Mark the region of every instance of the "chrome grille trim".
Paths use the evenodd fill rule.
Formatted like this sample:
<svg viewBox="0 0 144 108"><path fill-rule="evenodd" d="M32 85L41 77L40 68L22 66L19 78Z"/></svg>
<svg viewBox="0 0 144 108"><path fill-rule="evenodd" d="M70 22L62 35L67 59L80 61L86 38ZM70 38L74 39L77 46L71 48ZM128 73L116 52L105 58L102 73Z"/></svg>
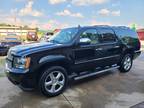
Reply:
<svg viewBox="0 0 144 108"><path fill-rule="evenodd" d="M14 55L13 57L14 52L11 50L10 49L7 55L7 59L11 60L12 62Z"/></svg>

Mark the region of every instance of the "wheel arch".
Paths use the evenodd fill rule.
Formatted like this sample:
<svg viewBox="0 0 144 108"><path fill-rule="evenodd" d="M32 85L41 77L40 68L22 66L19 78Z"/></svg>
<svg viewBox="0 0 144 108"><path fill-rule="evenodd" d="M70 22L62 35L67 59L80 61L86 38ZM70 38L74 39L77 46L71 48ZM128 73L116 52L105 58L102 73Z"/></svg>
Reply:
<svg viewBox="0 0 144 108"><path fill-rule="evenodd" d="M51 67L54 66L60 66L64 68L67 72L68 75L72 74L71 73L70 64L71 66L71 61L69 60L64 56L46 56L48 57L41 58L39 61L39 66L38 66L36 70L35 68L35 72L37 75L37 79L39 79L39 78L43 73L45 69L46 71L46 69Z"/></svg>
<svg viewBox="0 0 144 108"><path fill-rule="evenodd" d="M123 57L127 54L130 54L132 57L133 59L134 55L134 49L132 48L128 48L130 49L125 49L122 54L122 58Z"/></svg>

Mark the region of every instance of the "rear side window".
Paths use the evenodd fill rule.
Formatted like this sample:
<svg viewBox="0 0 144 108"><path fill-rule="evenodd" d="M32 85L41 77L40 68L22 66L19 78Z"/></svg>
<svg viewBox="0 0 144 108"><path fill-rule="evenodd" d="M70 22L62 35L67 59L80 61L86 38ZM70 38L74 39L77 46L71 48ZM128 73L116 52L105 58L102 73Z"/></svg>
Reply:
<svg viewBox="0 0 144 108"><path fill-rule="evenodd" d="M101 36L101 42L104 43L109 43L117 41L116 40L116 39L115 35L113 31L109 29L102 29L100 30L99 31L99 32Z"/></svg>
<svg viewBox="0 0 144 108"><path fill-rule="evenodd" d="M124 29L116 28L114 29L116 34L123 43L131 46L136 50L139 50L140 48L140 44L137 33L134 31L130 29Z"/></svg>
<svg viewBox="0 0 144 108"><path fill-rule="evenodd" d="M127 29L115 29L116 35L120 37L121 40L125 43L131 43L136 40L138 39L137 33L135 31Z"/></svg>

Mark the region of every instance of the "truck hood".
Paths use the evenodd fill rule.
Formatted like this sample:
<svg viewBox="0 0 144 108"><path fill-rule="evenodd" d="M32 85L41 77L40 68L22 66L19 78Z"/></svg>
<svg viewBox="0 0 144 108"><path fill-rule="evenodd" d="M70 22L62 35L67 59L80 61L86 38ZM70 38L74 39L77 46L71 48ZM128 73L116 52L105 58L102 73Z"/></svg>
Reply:
<svg viewBox="0 0 144 108"><path fill-rule="evenodd" d="M50 49L55 48L61 45L62 44L58 44L47 42L42 42L40 43L34 43L30 44L20 45L10 48L9 52L13 52L15 55L21 55L19 56L23 55L27 55L32 53L39 52L41 51Z"/></svg>

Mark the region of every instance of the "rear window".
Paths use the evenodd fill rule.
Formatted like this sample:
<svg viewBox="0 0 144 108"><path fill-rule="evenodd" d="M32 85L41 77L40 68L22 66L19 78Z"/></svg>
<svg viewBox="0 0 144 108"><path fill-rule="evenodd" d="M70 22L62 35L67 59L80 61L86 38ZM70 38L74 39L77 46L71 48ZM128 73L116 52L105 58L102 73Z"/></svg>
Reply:
<svg viewBox="0 0 144 108"><path fill-rule="evenodd" d="M116 40L116 38L114 32L110 29L103 29L99 30L99 32L101 36L101 42L104 43L109 43L117 41Z"/></svg>

